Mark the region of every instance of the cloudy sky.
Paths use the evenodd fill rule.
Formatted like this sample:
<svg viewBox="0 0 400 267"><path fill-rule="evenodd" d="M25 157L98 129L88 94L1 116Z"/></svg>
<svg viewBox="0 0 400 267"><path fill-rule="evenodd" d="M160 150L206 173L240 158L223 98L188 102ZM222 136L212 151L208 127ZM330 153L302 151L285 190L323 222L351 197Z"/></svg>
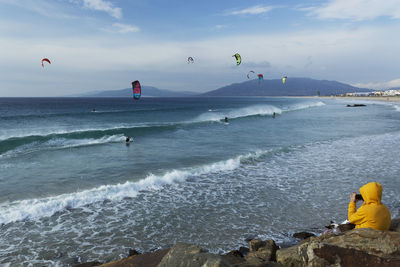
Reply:
<svg viewBox="0 0 400 267"><path fill-rule="evenodd" d="M200 1L178 0L0 0L0 97L11 96L60 96L98 90L122 89L130 86L131 81L138 79L143 84L171 90L205 92L233 83L245 81L248 70L264 74L265 79L279 78L283 76L335 80L355 85L381 88L400 86L400 0L271 0L267 1L239 0ZM233 56L236 52L242 55L243 63L237 67ZM46 56L53 63L42 68L40 60ZM195 64L186 63L189 56L194 58Z"/></svg>

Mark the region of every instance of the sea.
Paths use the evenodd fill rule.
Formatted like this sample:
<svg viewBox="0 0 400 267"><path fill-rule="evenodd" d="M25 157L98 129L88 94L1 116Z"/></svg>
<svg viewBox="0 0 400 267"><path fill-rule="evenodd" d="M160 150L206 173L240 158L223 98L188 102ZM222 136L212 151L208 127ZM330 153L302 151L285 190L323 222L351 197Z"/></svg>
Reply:
<svg viewBox="0 0 400 267"><path fill-rule="evenodd" d="M350 194L368 182L377 181L383 186L383 202L389 209L393 218L399 216L400 206L400 103L322 98L239 97L223 98L158 98L144 97L137 101L130 98L0 98L0 266L69 266L90 261L106 262L126 257L131 249L146 252L169 247L178 242L193 243L213 253L224 253L248 245L247 238L272 239L282 248L298 241L292 234L306 230L319 236L331 220L340 223L347 219L347 210ZM346 107L355 104L367 104L361 107ZM133 141L127 144L125 140L128 135Z"/></svg>

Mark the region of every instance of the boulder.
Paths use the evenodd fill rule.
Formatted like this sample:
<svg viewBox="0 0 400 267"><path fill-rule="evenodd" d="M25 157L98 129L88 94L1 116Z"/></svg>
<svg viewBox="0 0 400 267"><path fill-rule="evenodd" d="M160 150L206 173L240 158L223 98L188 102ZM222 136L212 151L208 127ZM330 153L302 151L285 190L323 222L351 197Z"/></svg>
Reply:
<svg viewBox="0 0 400 267"><path fill-rule="evenodd" d="M246 256L245 259L248 264L252 264L249 266L263 266L268 262L275 261L276 259L276 252L278 249L278 247L273 240L262 241L257 239L256 239L249 242L249 252Z"/></svg>
<svg viewBox="0 0 400 267"><path fill-rule="evenodd" d="M195 245L188 244L182 243L176 243L170 250L162 259L158 266L161 267L224 267L228 267L232 265L224 259L221 256L209 253Z"/></svg>
<svg viewBox="0 0 400 267"><path fill-rule="evenodd" d="M130 256L130 257L115 261L101 265L101 267L122 267L120 266L129 267L154 267L158 266L158 265L164 256L168 253L169 249L162 249L164 250L159 250L142 254L138 254Z"/></svg>
<svg viewBox="0 0 400 267"><path fill-rule="evenodd" d="M239 251L243 256L246 256L249 252L249 248L245 247L241 247L240 246Z"/></svg>
<svg viewBox="0 0 400 267"><path fill-rule="evenodd" d="M127 255L131 256L140 255L141 253L134 249L129 249L129 254Z"/></svg>
<svg viewBox="0 0 400 267"><path fill-rule="evenodd" d="M245 262L244 256L243 255L239 250L235 250L221 256L223 258L228 262L233 265L237 265Z"/></svg>
<svg viewBox="0 0 400 267"><path fill-rule="evenodd" d="M400 233L388 231L379 231L366 228L356 229L342 233L338 235L323 235L316 237L312 237L297 245L289 248L278 250L276 254L277 261L285 266L311 266L315 267L330 266L352 266L356 267L379 266L400 266Z"/></svg>

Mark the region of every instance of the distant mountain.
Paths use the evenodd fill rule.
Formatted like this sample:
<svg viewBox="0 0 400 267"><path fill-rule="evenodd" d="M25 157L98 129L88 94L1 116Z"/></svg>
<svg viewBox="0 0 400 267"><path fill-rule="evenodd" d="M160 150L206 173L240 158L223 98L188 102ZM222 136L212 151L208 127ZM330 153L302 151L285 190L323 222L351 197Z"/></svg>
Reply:
<svg viewBox="0 0 400 267"><path fill-rule="evenodd" d="M142 96L145 97L185 97L198 95L196 93L190 92L179 92L161 89L155 88L157 87L147 86L142 86ZM89 92L84 94L80 94L79 97L132 97L133 93L131 88L124 88L126 89L114 90L99 91Z"/></svg>
<svg viewBox="0 0 400 267"><path fill-rule="evenodd" d="M321 96L342 94L352 92L370 92L374 91L370 89L364 89L355 87L348 84L342 83L336 81L318 80L307 78L295 78L288 77L285 84L283 84L281 79L265 80L259 83L258 79L233 84L211 91L201 94L201 96L308 96L317 95L319 91Z"/></svg>

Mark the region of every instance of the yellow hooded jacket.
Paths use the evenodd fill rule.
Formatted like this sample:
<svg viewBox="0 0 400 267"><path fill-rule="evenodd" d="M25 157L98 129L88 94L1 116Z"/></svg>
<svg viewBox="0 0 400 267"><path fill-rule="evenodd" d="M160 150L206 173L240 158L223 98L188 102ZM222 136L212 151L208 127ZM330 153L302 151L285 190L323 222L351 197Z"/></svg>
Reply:
<svg viewBox="0 0 400 267"><path fill-rule="evenodd" d="M382 187L379 183L375 182L371 182L361 187L359 190L364 200L364 202L360 208L356 212L356 203L350 201L348 208L348 220L357 226L354 228L369 228L377 230L388 230L390 226L391 221L391 217L389 209L381 203Z"/></svg>

